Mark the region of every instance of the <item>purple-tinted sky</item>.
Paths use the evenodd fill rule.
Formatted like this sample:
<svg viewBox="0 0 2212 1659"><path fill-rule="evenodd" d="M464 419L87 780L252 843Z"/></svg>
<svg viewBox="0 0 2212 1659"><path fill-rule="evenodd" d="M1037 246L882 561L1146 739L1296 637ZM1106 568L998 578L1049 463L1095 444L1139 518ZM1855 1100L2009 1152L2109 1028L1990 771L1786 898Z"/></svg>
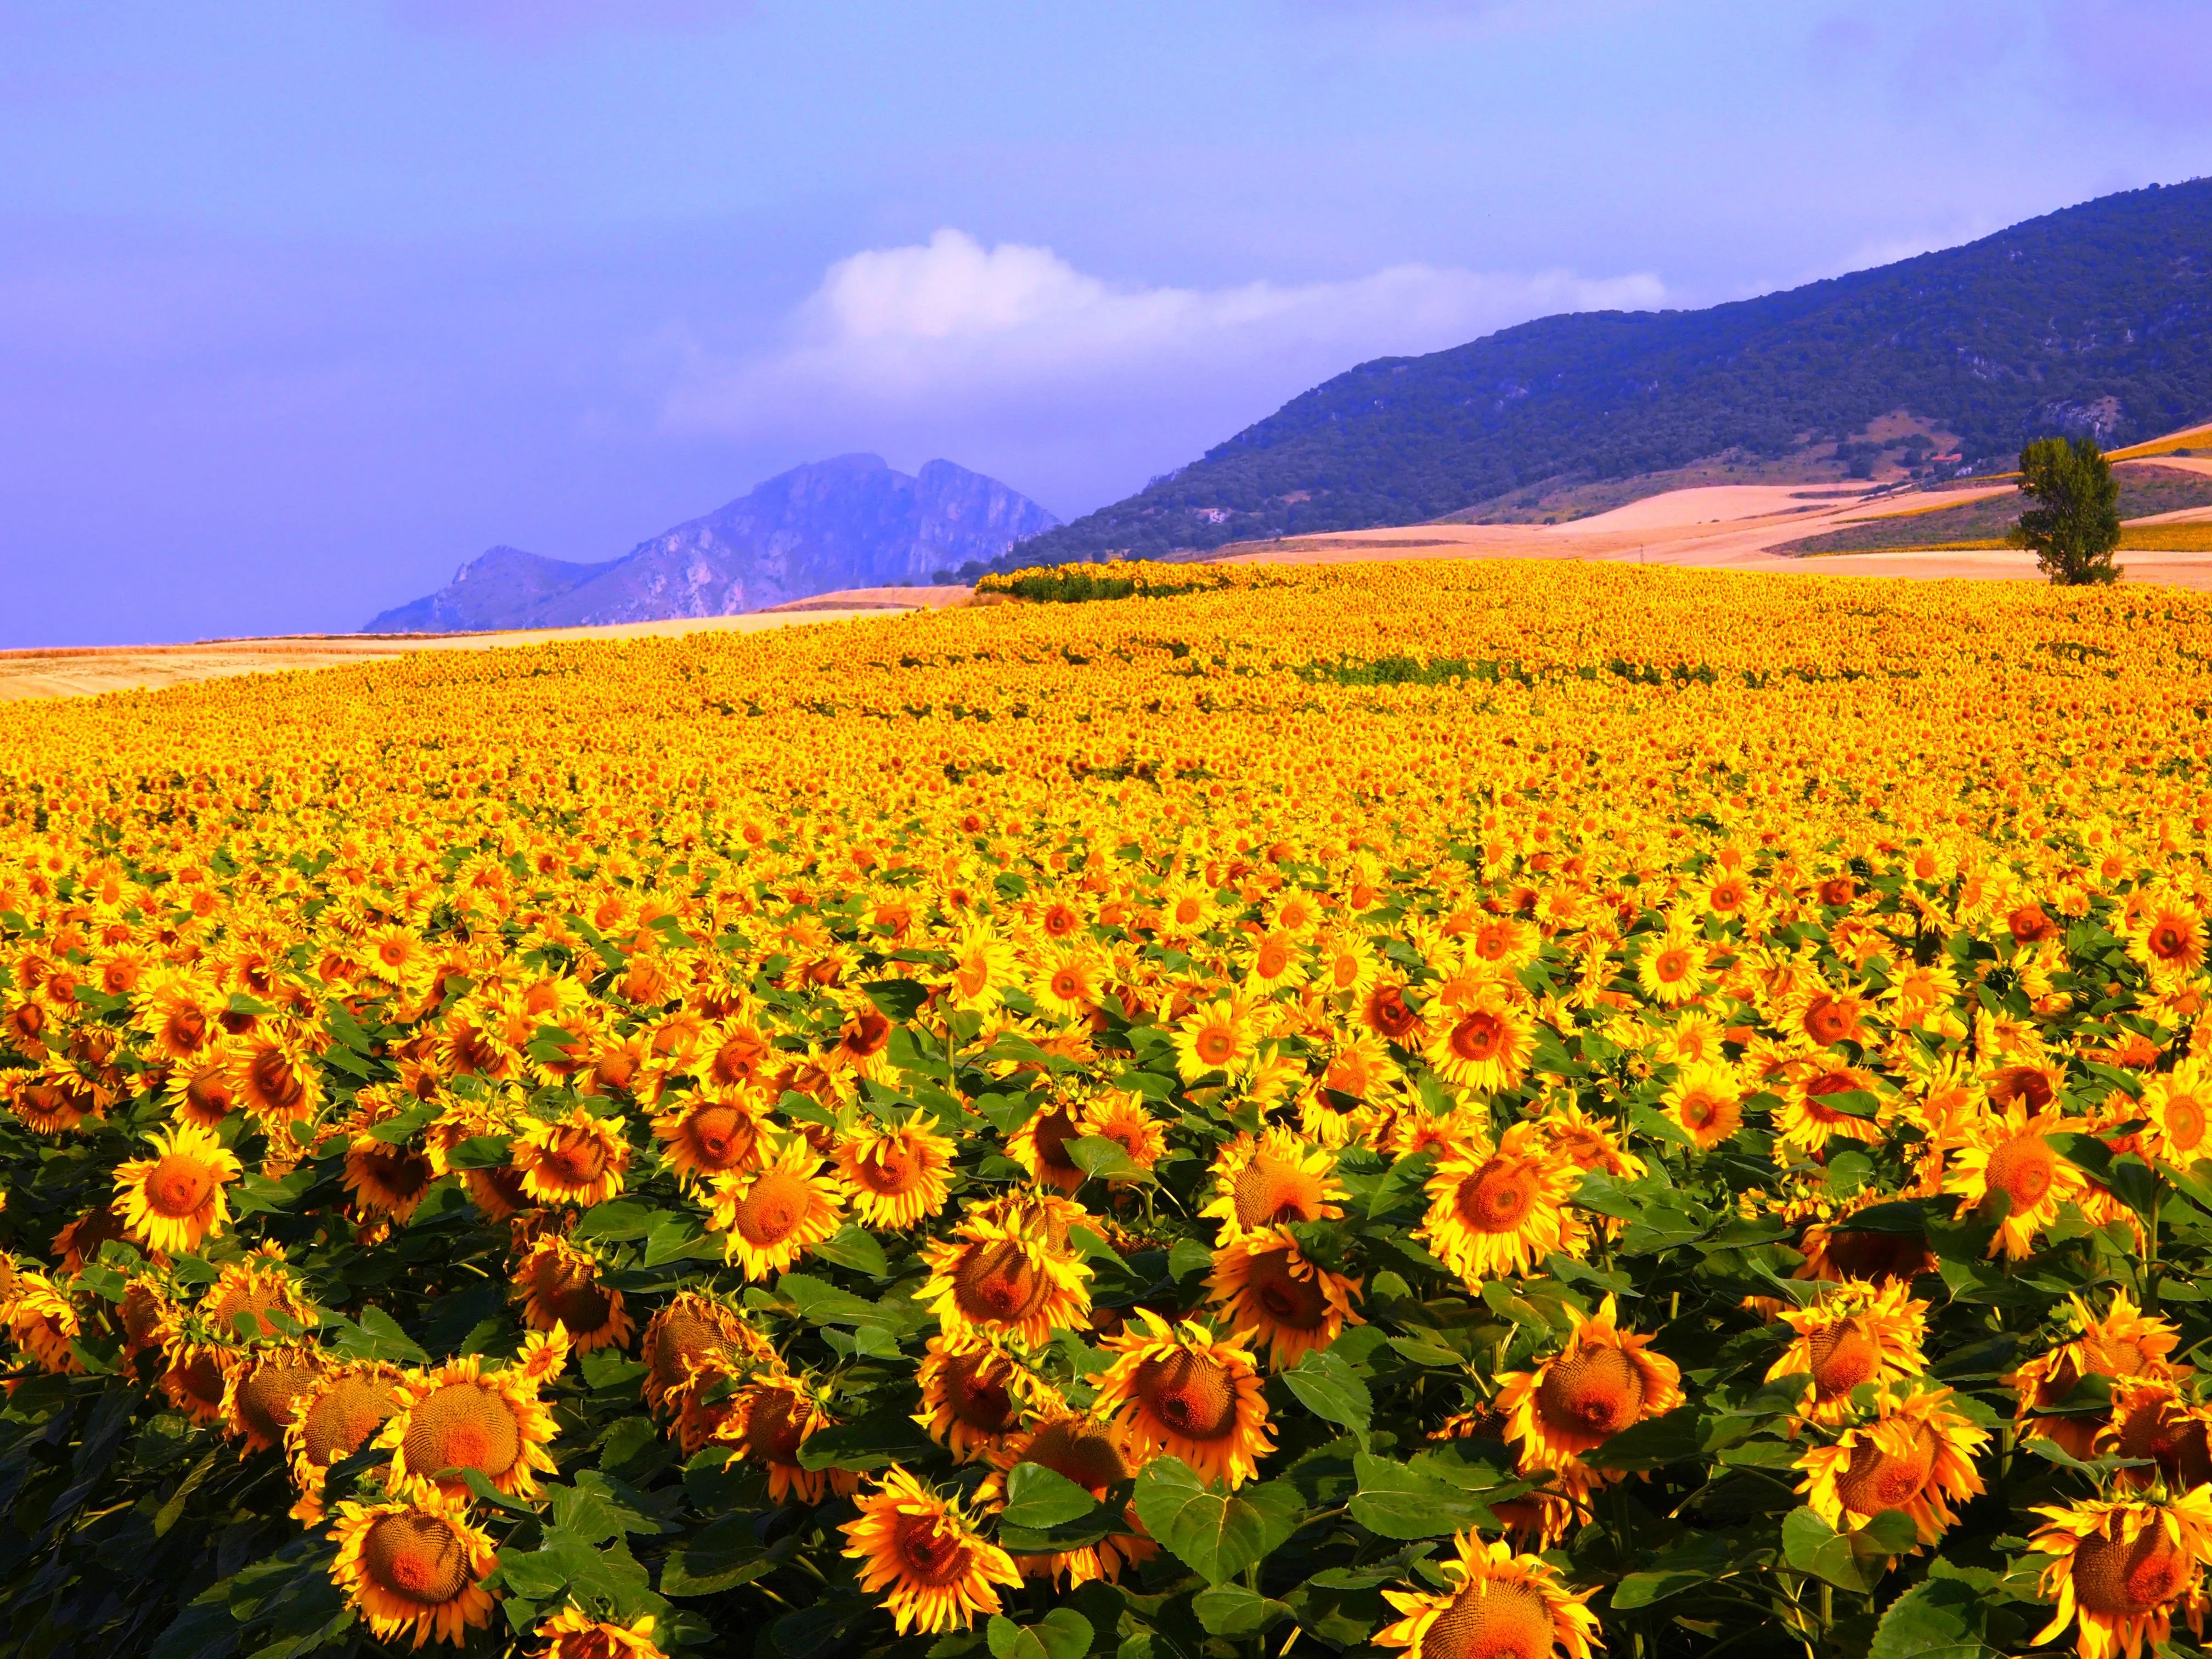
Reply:
<svg viewBox="0 0 2212 1659"><path fill-rule="evenodd" d="M1370 356L1436 349L1540 313L1584 307L1708 304L1955 242L2106 191L2212 172L2212 5L2199 0L1225 0L784 3L782 0L112 0L96 8L0 1L0 647L352 628L501 540L562 558L604 559L799 460L868 448L908 469L937 454L996 475L1069 517L1138 488L1327 375Z"/></svg>

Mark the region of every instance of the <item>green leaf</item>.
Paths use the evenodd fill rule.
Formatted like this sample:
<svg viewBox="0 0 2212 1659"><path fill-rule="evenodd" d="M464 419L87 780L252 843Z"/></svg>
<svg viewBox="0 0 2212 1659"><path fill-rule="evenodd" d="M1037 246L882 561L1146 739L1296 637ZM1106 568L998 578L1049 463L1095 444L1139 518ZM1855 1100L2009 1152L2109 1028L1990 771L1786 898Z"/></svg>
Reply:
<svg viewBox="0 0 2212 1659"><path fill-rule="evenodd" d="M1194 1596L1192 1607L1203 1628L1211 1635L1227 1637L1255 1633L1291 1615L1291 1609L1282 1602L1266 1598L1241 1585L1231 1583L1211 1587Z"/></svg>
<svg viewBox="0 0 2212 1659"><path fill-rule="evenodd" d="M863 988L873 1005L886 1018L902 1023L912 1020L929 1000L929 988L911 979L896 979L866 982Z"/></svg>
<svg viewBox="0 0 2212 1659"><path fill-rule="evenodd" d="M1436 1159L1433 1153L1421 1152L1398 1158L1377 1182L1368 1200L1365 1211L1370 1220L1389 1215L1405 1203L1425 1200L1424 1187L1434 1172Z"/></svg>
<svg viewBox="0 0 2212 1659"><path fill-rule="evenodd" d="M511 1162L512 1138L501 1135L473 1136L457 1144L447 1154L448 1167L456 1170L480 1170L505 1167Z"/></svg>
<svg viewBox="0 0 2212 1659"><path fill-rule="evenodd" d="M875 1413L851 1424L824 1429L808 1437L799 1449L799 1462L806 1470L840 1468L860 1471L873 1470L896 1462L914 1463L930 1455L935 1448L925 1433L903 1413L893 1411Z"/></svg>
<svg viewBox="0 0 2212 1659"><path fill-rule="evenodd" d="M830 1262L877 1279L889 1279L890 1269L882 1245L872 1234L849 1222L835 1236L811 1247L813 1254Z"/></svg>
<svg viewBox="0 0 2212 1659"><path fill-rule="evenodd" d="M1878 1559L1869 1564L1854 1552L1850 1535L1838 1532L1809 1507L1800 1507L1785 1516L1781 1530L1787 1565L1839 1588L1858 1593L1869 1592L1877 1583L1887 1564Z"/></svg>
<svg viewBox="0 0 2212 1659"><path fill-rule="evenodd" d="M1194 1239L1183 1238L1176 1241L1169 1253L1169 1268L1171 1278L1178 1281L1194 1275L1210 1273L1213 1265L1213 1254L1205 1245Z"/></svg>
<svg viewBox="0 0 2212 1659"><path fill-rule="evenodd" d="M787 1273L778 1279L777 1293L788 1297L797 1304L800 1316L811 1324L825 1325L889 1324L893 1322L877 1305L810 1276Z"/></svg>
<svg viewBox="0 0 2212 1659"><path fill-rule="evenodd" d="M1008 1472L1006 1486L1006 1502L1000 1522L1030 1530L1048 1528L1087 1516L1098 1505L1090 1492L1048 1467L1035 1462L1017 1462Z"/></svg>
<svg viewBox="0 0 2212 1659"><path fill-rule="evenodd" d="M1301 1403L1322 1419L1364 1433L1371 1420L1374 1401L1366 1384L1343 1358L1327 1350L1309 1351L1296 1366L1280 1373L1282 1380Z"/></svg>
<svg viewBox="0 0 2212 1659"><path fill-rule="evenodd" d="M1353 1520L1380 1536L1408 1540L1442 1536L1466 1528L1494 1522L1487 1509L1455 1487L1400 1462L1361 1453L1353 1459L1359 1489L1349 1502Z"/></svg>
<svg viewBox="0 0 2212 1659"><path fill-rule="evenodd" d="M1036 1624L1024 1628L1001 1615L993 1615L987 1627L987 1639L993 1659L1085 1659L1095 1638L1091 1622L1072 1609L1062 1607L1053 1610Z"/></svg>
<svg viewBox="0 0 2212 1659"><path fill-rule="evenodd" d="M1134 1498L1139 1517L1151 1535L1212 1584L1223 1583L1287 1540L1304 1519L1304 1505L1296 1487L1285 1480L1249 1486L1232 1494L1218 1484L1209 1488L1180 1460L1170 1456L1154 1459L1139 1474Z"/></svg>
<svg viewBox="0 0 2212 1659"><path fill-rule="evenodd" d="M574 1238L623 1241L641 1239L672 1218L671 1214L639 1201L616 1200L593 1206L585 1212L574 1231Z"/></svg>
<svg viewBox="0 0 2212 1659"><path fill-rule="evenodd" d="M763 1547L754 1534L755 1519L750 1515L734 1515L713 1522L689 1538L672 1547L662 1568L659 1589L663 1596L684 1597L715 1595L754 1581L782 1565L795 1554L802 1539L793 1533Z"/></svg>
<svg viewBox="0 0 2212 1659"><path fill-rule="evenodd" d="M1719 1577L1737 1565L1738 1540L1717 1530L1689 1533L1650 1558L1645 1567L1622 1578L1613 1592L1612 1607L1619 1612L1650 1605L1689 1587Z"/></svg>
<svg viewBox="0 0 2212 1659"><path fill-rule="evenodd" d="M1120 1143L1104 1137L1084 1136L1066 1142L1065 1150L1069 1158L1089 1177L1152 1184L1156 1177L1133 1160Z"/></svg>
<svg viewBox="0 0 2212 1659"><path fill-rule="evenodd" d="M1609 1437L1584 1458L1591 1466L1611 1470L1644 1471L1699 1458L1704 1450L1698 1407L1684 1404L1662 1415L1638 1422Z"/></svg>
<svg viewBox="0 0 2212 1659"><path fill-rule="evenodd" d="M1955 1579L1931 1577L1910 1589L1888 1607L1877 1626L1867 1659L1996 1659L1996 1650L1983 1640L1985 1601L1972 1584Z"/></svg>

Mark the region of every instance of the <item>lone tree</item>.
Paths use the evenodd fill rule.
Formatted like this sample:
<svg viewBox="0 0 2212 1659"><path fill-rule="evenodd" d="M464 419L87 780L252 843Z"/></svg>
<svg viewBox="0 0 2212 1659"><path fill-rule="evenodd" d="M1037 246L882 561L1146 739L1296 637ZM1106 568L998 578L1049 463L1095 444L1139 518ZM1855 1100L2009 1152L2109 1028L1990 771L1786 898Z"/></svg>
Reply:
<svg viewBox="0 0 2212 1659"><path fill-rule="evenodd" d="M2039 568L2055 585L2112 584L2123 572L2112 562L2120 538L2117 483L2109 461L2095 443L2087 439L2045 438L2031 441L2021 454L2021 491L2039 504L2023 512L2008 538L2012 545L2033 550Z"/></svg>

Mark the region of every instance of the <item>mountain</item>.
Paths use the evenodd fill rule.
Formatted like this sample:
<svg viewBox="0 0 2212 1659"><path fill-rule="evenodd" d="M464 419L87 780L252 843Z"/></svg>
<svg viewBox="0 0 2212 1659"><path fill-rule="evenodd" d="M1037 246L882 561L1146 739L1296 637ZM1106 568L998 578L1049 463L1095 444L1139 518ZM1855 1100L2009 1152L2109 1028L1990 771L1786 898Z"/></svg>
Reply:
<svg viewBox="0 0 2212 1659"><path fill-rule="evenodd" d="M1960 457L1946 470L2001 470L2031 436L2087 433L2109 444L2142 438L2212 416L2212 179L2106 197L2018 225L1972 244L1759 298L1700 310L1554 315L1423 357L1377 359L1335 377L1134 495L1024 544L1003 567L1120 556L1153 556L1257 538L1475 516L1571 515L1632 496L1617 482L1702 468L1685 483L1922 471L1950 445Z"/></svg>
<svg viewBox="0 0 2212 1659"><path fill-rule="evenodd" d="M366 626L373 633L542 628L733 614L845 588L930 583L941 574L987 565L1020 541L1058 526L1055 516L1004 484L941 459L929 461L915 476L897 472L875 454L852 454L793 468L706 516L676 526L612 561L589 565L554 560L501 545L465 565L446 589L379 615Z"/></svg>

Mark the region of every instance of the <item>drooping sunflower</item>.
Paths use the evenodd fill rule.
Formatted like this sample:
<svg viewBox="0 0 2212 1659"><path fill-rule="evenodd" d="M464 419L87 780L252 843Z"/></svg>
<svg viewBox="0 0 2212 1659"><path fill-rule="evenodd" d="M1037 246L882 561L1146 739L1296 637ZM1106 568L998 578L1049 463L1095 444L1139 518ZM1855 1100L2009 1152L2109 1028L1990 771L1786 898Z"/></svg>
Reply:
<svg viewBox="0 0 2212 1659"><path fill-rule="evenodd" d="M1061 1409L1048 1412L992 1458L994 1468L976 1490L976 1507L994 1514L1003 1511L1007 1478L1015 1466L1025 1462L1047 1468L1101 1499L1134 1473L1139 1460L1133 1456L1126 1430L1115 1424ZM1070 1551L1012 1558L1017 1571L1025 1577L1041 1577L1054 1583L1065 1577L1070 1589L1093 1581L1117 1582L1124 1567L1137 1565L1158 1553L1158 1547L1145 1532L1132 1502L1122 1511L1127 1529Z"/></svg>
<svg viewBox="0 0 2212 1659"><path fill-rule="evenodd" d="M1699 1150L1708 1150L1731 1138L1742 1125L1741 1085L1733 1067L1717 1062L1684 1064L1662 1099L1668 1115L1690 1137Z"/></svg>
<svg viewBox="0 0 2212 1659"><path fill-rule="evenodd" d="M412 1632L416 1649L434 1639L461 1645L469 1629L487 1626L494 1612L495 1597L482 1586L496 1565L496 1549L489 1537L469 1522L465 1502L416 1482L388 1503L368 1505L349 1501L339 1504L331 1532L337 1548L330 1573L380 1640L392 1640Z"/></svg>
<svg viewBox="0 0 2212 1659"><path fill-rule="evenodd" d="M1347 1323L1365 1323L1351 1308L1351 1299L1360 1295L1361 1280L1335 1273L1308 1260L1286 1226L1243 1232L1216 1249L1207 1285L1208 1300L1221 1309L1231 1329L1248 1333L1268 1344L1271 1364L1278 1370L1295 1364L1305 1352L1328 1348Z"/></svg>
<svg viewBox="0 0 2212 1659"><path fill-rule="evenodd" d="M1425 1188L1431 1202L1419 1233L1434 1252L1469 1283L1524 1273L1553 1251L1579 1259L1587 1249L1587 1229L1566 1205L1581 1178L1574 1165L1550 1152L1535 1124L1525 1121L1512 1125L1493 1148L1478 1137L1442 1157Z"/></svg>
<svg viewBox="0 0 2212 1659"><path fill-rule="evenodd" d="M228 1041L223 1050L230 1083L239 1103L258 1120L272 1136L286 1126L312 1119L322 1106L324 1090L305 1032L291 1021L263 1021L252 1030Z"/></svg>
<svg viewBox="0 0 2212 1659"><path fill-rule="evenodd" d="M1517 1087L1534 1048L1534 1025L1525 1012L1493 996L1486 995L1471 1006L1446 1005L1441 998L1436 1007L1431 1035L1423 1054L1437 1073L1454 1087L1490 1094Z"/></svg>
<svg viewBox="0 0 2212 1659"><path fill-rule="evenodd" d="M1257 1366L1249 1349L1249 1334L1216 1335L1205 1326L1188 1320L1173 1326L1141 1306L1135 1310L1142 1328L1128 1328L1105 1344L1120 1357L1099 1381L1094 1411L1121 1420L1139 1449L1178 1457L1204 1480L1224 1480L1232 1488L1255 1476L1257 1459L1274 1449Z"/></svg>
<svg viewBox="0 0 2212 1659"><path fill-rule="evenodd" d="M238 1107L237 1095L227 1063L219 1056L193 1063L176 1065L170 1073L162 1095L166 1104L178 1120L205 1128L217 1128Z"/></svg>
<svg viewBox="0 0 2212 1659"><path fill-rule="evenodd" d="M971 1210L951 1238L929 1244L922 1253L931 1274L917 1298L936 1316L947 1335L972 1331L986 1335L1001 1334L1037 1346L1048 1341L1060 1328L1080 1326L1090 1309L1087 1266L1054 1242L1036 1218L1010 1214L1003 1220Z"/></svg>
<svg viewBox="0 0 2212 1659"><path fill-rule="evenodd" d="M387 1478L394 1492L410 1480L428 1480L465 1499L469 1488L458 1472L476 1468L503 1495L528 1498L538 1495L538 1473L556 1468L547 1447L558 1431L552 1413L540 1398L541 1382L523 1364L489 1368L480 1356L468 1355L405 1376L399 1387L399 1408L378 1434L374 1445L393 1451Z"/></svg>
<svg viewBox="0 0 2212 1659"><path fill-rule="evenodd" d="M680 1291L647 1322L639 1352L647 1369L641 1387L649 1407L658 1413L679 1404L701 1374L731 1375L741 1368L775 1363L775 1350L738 1312L696 1291Z"/></svg>
<svg viewBox="0 0 2212 1659"><path fill-rule="evenodd" d="M1861 1193L1826 1213L1823 1218L1809 1222L1796 1247L1805 1259L1791 1275L1800 1280L1860 1279L1879 1284L1911 1280L1936 1270L1936 1261L1922 1233L1878 1231L1850 1224L1853 1215L1883 1200L1879 1193Z"/></svg>
<svg viewBox="0 0 2212 1659"><path fill-rule="evenodd" d="M2092 1441L2092 1450L2127 1460L2146 1460L2149 1466L2115 1468L2113 1477L2123 1486L2141 1488L2159 1482L2174 1492L2190 1490L2212 1481L2212 1408L2185 1397L2173 1380L2138 1378L2114 1385L2111 1421Z"/></svg>
<svg viewBox="0 0 2212 1659"><path fill-rule="evenodd" d="M1797 1335L1765 1375L1766 1382L1793 1375L1809 1375L1814 1386L1810 1401L1798 1407L1798 1419L1817 1425L1842 1421L1852 1413L1852 1391L1863 1384L1885 1385L1920 1375L1924 1370L1925 1304L1911 1297L1909 1284L1893 1280L1883 1285L1847 1279L1826 1291L1810 1307L1783 1310L1779 1316Z"/></svg>
<svg viewBox="0 0 2212 1659"><path fill-rule="evenodd" d="M765 1279L787 1270L813 1246L837 1233L842 1219L844 1197L834 1177L821 1173L824 1160L802 1137L793 1136L766 1152L757 1167L717 1180L708 1219L708 1227L724 1232L726 1257L750 1279Z"/></svg>
<svg viewBox="0 0 2212 1659"><path fill-rule="evenodd" d="M330 1466L357 1453L398 1408L402 1373L397 1367L376 1362L358 1362L341 1367L324 1369L295 1401L283 1432L283 1445L297 1498L289 1514L311 1528L323 1519L323 1491Z"/></svg>
<svg viewBox="0 0 2212 1659"><path fill-rule="evenodd" d="M71 1347L82 1331L82 1319L79 1311L49 1276L34 1269L15 1269L3 1306L9 1334L16 1346L29 1353L43 1370L55 1375L79 1375L84 1369Z"/></svg>
<svg viewBox="0 0 2212 1659"><path fill-rule="evenodd" d="M267 1246L243 1261L226 1263L204 1295L198 1309L203 1320L226 1340L270 1338L280 1334L280 1328L268 1316L275 1312L305 1327L314 1322L313 1311L302 1296L280 1252L273 1246Z"/></svg>
<svg viewBox="0 0 2212 1659"><path fill-rule="evenodd" d="M579 1354L606 1346L626 1348L634 1327L621 1291L602 1282L597 1257L553 1235L538 1237L515 1270L511 1281L522 1299L526 1320L532 1329L546 1333L562 1326Z"/></svg>
<svg viewBox="0 0 2212 1659"><path fill-rule="evenodd" d="M320 1379L326 1367L312 1346L289 1343L240 1355L229 1368L222 1409L228 1432L244 1440L241 1457L279 1445L290 1425L295 1406Z"/></svg>
<svg viewBox="0 0 2212 1659"><path fill-rule="evenodd" d="M1218 1155L1212 1171L1215 1196L1198 1214L1219 1219L1218 1241L1224 1243L1247 1231L1339 1218L1345 1193L1335 1175L1336 1158L1328 1149L1308 1144L1286 1130L1270 1127L1255 1138L1241 1134Z"/></svg>
<svg viewBox="0 0 2212 1659"><path fill-rule="evenodd" d="M382 1141L368 1130L352 1137L345 1158L343 1183L354 1195L357 1211L371 1217L386 1217L403 1224L410 1218L438 1176L428 1155L409 1146Z"/></svg>
<svg viewBox="0 0 2212 1659"><path fill-rule="evenodd" d="M860 1562L862 1591L882 1597L899 1633L939 1634L971 1627L975 1616L998 1613L1002 1605L994 1585L1019 1588L1021 1577L1006 1552L982 1539L957 1501L939 1497L903 1470L895 1467L884 1474L874 1491L857 1498L858 1518L839 1528L851 1541L843 1554Z"/></svg>
<svg viewBox="0 0 2212 1659"><path fill-rule="evenodd" d="M2212 1130L2212 1071L2202 1060L2191 1057L2180 1060L2171 1073L2157 1074L2145 1081L2140 1109L2148 1124L2142 1136L2146 1151L2187 1170L2194 1162L2212 1153L2212 1145L2208 1145L2208 1130Z"/></svg>
<svg viewBox="0 0 2212 1659"><path fill-rule="evenodd" d="M223 1422L223 1405L228 1392L229 1351L191 1340L173 1327L162 1331L161 1342L163 1367L156 1383L171 1406L198 1425L213 1425Z"/></svg>
<svg viewBox="0 0 2212 1659"><path fill-rule="evenodd" d="M1650 1350L1655 1336L1620 1330L1615 1297L1608 1294L1594 1316L1567 1306L1572 1329L1562 1349L1531 1370L1501 1376L1494 1407L1504 1416L1505 1438L1515 1449L1522 1472L1549 1469L1570 1489L1584 1491L1601 1481L1581 1456L1633 1424L1672 1410L1684 1400L1676 1363Z"/></svg>
<svg viewBox="0 0 2212 1659"><path fill-rule="evenodd" d="M1139 1169L1149 1171L1167 1150L1164 1126L1148 1111L1140 1095L1126 1091L1109 1090L1094 1097L1078 1120L1079 1134L1112 1140ZM1108 1181L1109 1188L1125 1188L1133 1183L1125 1179Z"/></svg>
<svg viewBox="0 0 2212 1659"><path fill-rule="evenodd" d="M134 1023L148 1035L150 1048L157 1057L179 1066L196 1065L210 1058L225 1036L219 1019L228 999L206 980L186 973L169 972L143 981L133 999Z"/></svg>
<svg viewBox="0 0 2212 1659"><path fill-rule="evenodd" d="M931 1337L917 1374L923 1408L912 1419L963 1462L987 1457L1006 1447L1020 1433L1026 1410L1058 1402L1058 1395L990 1341L971 1333Z"/></svg>
<svg viewBox="0 0 2212 1659"><path fill-rule="evenodd" d="M1913 1521L1920 1546L1933 1544L1958 1520L1951 1504L1968 1501L1985 1490L1973 1461L1992 1437L1953 1407L1950 1389L1931 1389L1882 1401L1872 1421L1845 1428L1833 1444L1809 1448L1795 1466L1806 1475L1798 1488L1809 1507L1839 1531L1889 1510L1900 1510Z"/></svg>
<svg viewBox="0 0 2212 1659"><path fill-rule="evenodd" d="M820 1503L834 1481L840 1492L849 1492L858 1484L848 1471L805 1469L799 1461L799 1449L808 1437L836 1422L824 1407L820 1391L805 1379L784 1374L760 1374L738 1386L711 1437L734 1446L742 1455L768 1471L771 1500Z"/></svg>
<svg viewBox="0 0 2212 1659"><path fill-rule="evenodd" d="M906 1230L940 1212L949 1194L948 1173L955 1150L954 1142L918 1120L894 1127L867 1127L841 1138L835 1151L836 1164L847 1185L859 1220L866 1226Z"/></svg>
<svg viewBox="0 0 2212 1659"><path fill-rule="evenodd" d="M131 1235L152 1250L171 1255L195 1251L204 1238L221 1231L229 1218L223 1187L242 1175L242 1164L210 1132L187 1123L149 1134L156 1155L118 1165L114 1176L116 1199Z"/></svg>
<svg viewBox="0 0 2212 1659"><path fill-rule="evenodd" d="M2082 1659L2136 1659L2145 1643L2159 1645L2169 1639L2174 1613L2182 1613L2193 1632L2201 1633L2203 1603L2201 1589L2205 1565L2212 1560L2212 1487L2199 1486L2183 1495L2160 1499L2089 1500L2069 1507L2037 1507L2045 1522L2029 1540L2029 1548L2054 1558L2040 1574L2039 1589L2055 1605L2054 1618L2033 1640L2038 1647L2055 1640L2079 1620L2076 1650Z"/></svg>
<svg viewBox="0 0 2212 1659"><path fill-rule="evenodd" d="M579 1106L558 1120L526 1118L514 1137L511 1157L524 1193L537 1202L588 1207L605 1201L621 1192L632 1152L621 1133L619 1119L596 1118Z"/></svg>
<svg viewBox="0 0 2212 1659"><path fill-rule="evenodd" d="M626 1624L594 1618L572 1605L538 1624L533 1633L544 1644L535 1659L668 1659L653 1638L657 1621L653 1614L643 1614Z"/></svg>
<svg viewBox="0 0 2212 1659"><path fill-rule="evenodd" d="M2023 1438L2049 1437L2075 1458L2088 1458L2094 1438L2107 1419L2103 1411L2067 1413L2058 1410L2084 1376L2101 1376L2116 1385L2138 1381L2172 1381L2187 1371L2169 1358L2181 1340L2179 1328L2161 1317L2144 1314L2124 1289L2115 1289L2106 1316L2096 1318L2078 1295L2069 1297L2065 1320L2076 1334L2021 1364L2009 1379L2017 1400L2015 1416Z"/></svg>
<svg viewBox="0 0 2212 1659"><path fill-rule="evenodd" d="M1171 1042L1182 1079L1189 1084L1218 1072L1235 1077L1249 1069L1258 1057L1257 1037L1249 1008L1239 999L1223 998L1195 1009L1177 1025Z"/></svg>
<svg viewBox="0 0 2212 1659"><path fill-rule="evenodd" d="M2046 1137L2082 1127L2076 1120L2039 1115L2031 1117L2021 1102L2014 1100L2002 1118L1989 1114L1966 1126L1969 1143L1954 1151L1943 1189L1959 1197L1962 1212L1984 1204L1995 1194L2002 1193L2010 1205L1991 1240L1988 1254L2017 1259L2033 1253L2034 1235L2057 1220L2063 1202L2081 1200L2089 1190L2087 1179Z"/></svg>
<svg viewBox="0 0 2212 1659"><path fill-rule="evenodd" d="M654 1134L664 1145L664 1158L684 1187L695 1188L754 1166L770 1121L767 1106L737 1089L719 1089L708 1093L683 1098L676 1107L651 1121Z"/></svg>
<svg viewBox="0 0 2212 1659"><path fill-rule="evenodd" d="M1507 1540L1486 1543L1472 1532L1455 1535L1457 1559L1439 1565L1447 1587L1440 1592L1383 1590L1383 1596L1403 1617L1374 1633L1370 1640L1378 1646L1408 1650L1408 1659L1549 1659L1557 1653L1567 1659L1588 1659L1596 1640L1597 1620L1584 1604L1595 1589L1573 1592L1563 1582L1559 1570L1540 1556L1518 1553Z"/></svg>

